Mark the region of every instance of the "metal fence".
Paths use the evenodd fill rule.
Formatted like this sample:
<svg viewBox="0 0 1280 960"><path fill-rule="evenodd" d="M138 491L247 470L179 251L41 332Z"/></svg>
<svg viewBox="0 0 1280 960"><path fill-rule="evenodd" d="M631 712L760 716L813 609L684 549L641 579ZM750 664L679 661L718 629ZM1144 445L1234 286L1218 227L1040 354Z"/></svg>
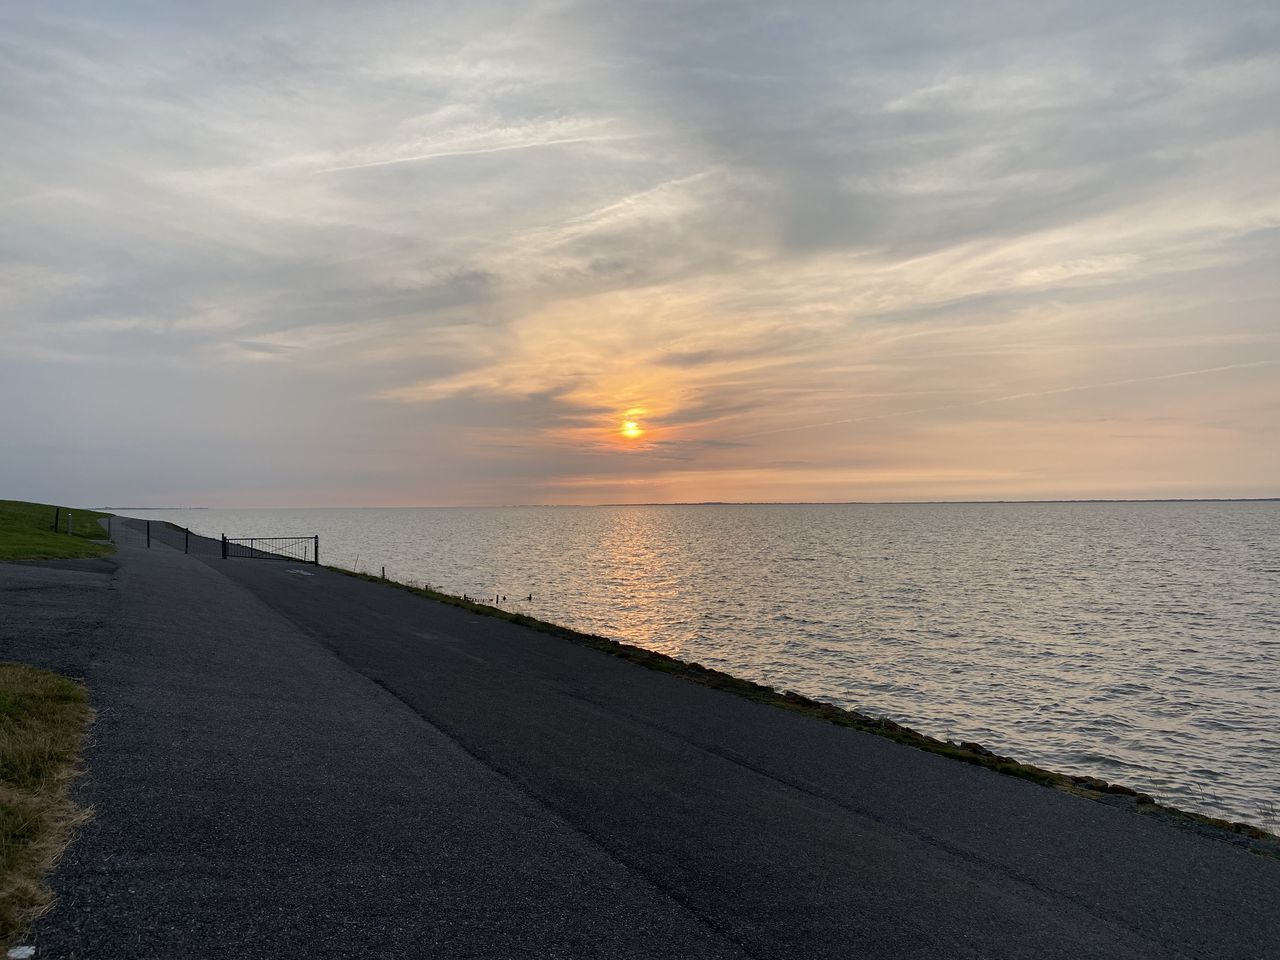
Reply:
<svg viewBox="0 0 1280 960"><path fill-rule="evenodd" d="M318 536L306 537L274 537L228 538L225 534L222 538L222 559L241 558L276 560L283 560L318 565L319 540Z"/></svg>

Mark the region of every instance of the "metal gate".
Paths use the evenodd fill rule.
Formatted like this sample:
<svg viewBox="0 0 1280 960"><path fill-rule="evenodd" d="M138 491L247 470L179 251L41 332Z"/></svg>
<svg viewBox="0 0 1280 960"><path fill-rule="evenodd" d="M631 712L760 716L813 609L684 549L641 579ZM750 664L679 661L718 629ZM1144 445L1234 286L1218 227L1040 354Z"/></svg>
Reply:
<svg viewBox="0 0 1280 960"><path fill-rule="evenodd" d="M223 534L222 539L222 559L242 558L290 561L318 565L319 541L318 535L310 537L271 537L229 538Z"/></svg>

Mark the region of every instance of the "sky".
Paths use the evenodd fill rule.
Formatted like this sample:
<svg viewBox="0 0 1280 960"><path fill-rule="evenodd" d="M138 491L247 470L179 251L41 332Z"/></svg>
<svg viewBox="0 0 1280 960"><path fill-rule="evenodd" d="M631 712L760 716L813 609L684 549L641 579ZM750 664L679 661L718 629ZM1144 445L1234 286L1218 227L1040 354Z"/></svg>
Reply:
<svg viewBox="0 0 1280 960"><path fill-rule="evenodd" d="M638 502L1040 499L1280 496L1280 11L1274 2L716 2L337 3L0 2L0 497L108 506L316 506Z"/></svg>

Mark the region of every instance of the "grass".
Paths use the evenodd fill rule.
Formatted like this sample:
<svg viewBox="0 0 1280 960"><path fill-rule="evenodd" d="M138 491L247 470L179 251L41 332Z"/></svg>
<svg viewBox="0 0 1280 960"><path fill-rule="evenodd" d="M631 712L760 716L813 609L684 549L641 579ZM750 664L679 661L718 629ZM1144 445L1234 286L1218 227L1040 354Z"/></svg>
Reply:
<svg viewBox="0 0 1280 960"><path fill-rule="evenodd" d="M92 542L105 537L105 532L97 521L108 514L93 511L20 501L0 500L0 561L13 560L98 557L112 552L111 546ZM56 510L59 516L59 532L51 530ZM66 534L67 515L72 517L72 534Z"/></svg>
<svg viewBox="0 0 1280 960"><path fill-rule="evenodd" d="M1129 787L1094 777L1059 773L1002 756L974 742L956 742L934 738L884 718L879 718L787 691L782 691L711 668L600 636L585 633L497 607L423 587L416 587L335 566L328 569L369 581L386 583L446 604L511 622L607 653L645 667L751 700L889 739L911 747L1114 806L1119 806L1175 824L1246 845L1254 852L1280 859L1280 836L1252 824L1229 821L1171 807Z"/></svg>
<svg viewBox="0 0 1280 960"><path fill-rule="evenodd" d="M72 831L87 815L68 799L68 784L76 772L79 754L91 715L84 686L57 674L16 663L0 662L0 949L7 949L52 902L43 880L71 838Z"/></svg>

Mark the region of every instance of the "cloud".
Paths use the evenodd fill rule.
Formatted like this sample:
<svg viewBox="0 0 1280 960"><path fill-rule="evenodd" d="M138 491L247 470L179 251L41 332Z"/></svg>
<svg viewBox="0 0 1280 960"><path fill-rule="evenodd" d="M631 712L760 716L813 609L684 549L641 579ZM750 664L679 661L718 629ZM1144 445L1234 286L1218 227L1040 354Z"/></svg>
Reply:
<svg viewBox="0 0 1280 960"><path fill-rule="evenodd" d="M778 428L745 435L748 438L800 430L808 430L888 418L910 416L962 407L976 407L1097 390L1103 390L1140 384L1271 366L1280 363L1279 359L1266 360L1175 372L1096 383L1090 383L990 397L939 406L923 407L858 418L851 418Z"/></svg>
<svg viewBox="0 0 1280 960"><path fill-rule="evenodd" d="M58 3L0 13L0 120L9 134L0 182L0 361L10 373L0 401L59 409L92 369L100 406L133 425L149 423L195 463L252 452L273 462L281 500L304 481L307 497L323 497L328 470L335 498L526 501L577 496L702 499L1016 495L1100 491L1273 492L1280 461L1248 439L1273 429L1280 236L1280 16L1259 5L1209 11L1192 2L980 4L962 10L933 0L888 5L586 1L455 5L261 3L212 9ZM196 475L123 465L95 500L130 499L138 484L161 484L157 498L183 500ZM95 427L130 462L143 465L150 436L105 420ZM41 444L46 424L13 428L11 462ZM219 383L264 406L218 413ZM621 442L617 422L643 409L644 442ZM1176 427L1144 428L1158 405ZM285 436L312 439L336 467ZM1118 436L1151 455L1117 453Z"/></svg>
<svg viewBox="0 0 1280 960"><path fill-rule="evenodd" d="M505 144L468 149L448 150L410 156L395 157L326 168L320 172L331 173L358 170L404 163L411 163L442 159L458 158L556 146L611 142L622 138L602 137L566 137Z"/></svg>

